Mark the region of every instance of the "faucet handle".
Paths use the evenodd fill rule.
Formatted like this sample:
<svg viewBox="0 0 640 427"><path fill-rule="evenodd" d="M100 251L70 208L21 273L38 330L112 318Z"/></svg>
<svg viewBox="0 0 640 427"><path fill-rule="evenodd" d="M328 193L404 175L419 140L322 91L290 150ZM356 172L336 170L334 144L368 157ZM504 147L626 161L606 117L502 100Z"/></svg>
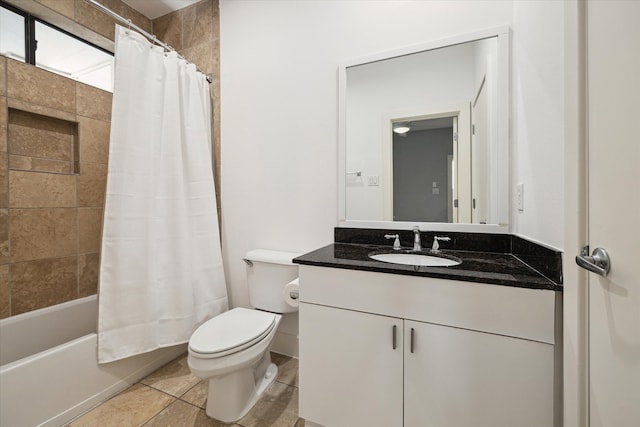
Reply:
<svg viewBox="0 0 640 427"><path fill-rule="evenodd" d="M451 239L450 237L446 236L434 236L433 243L431 251L434 252L439 252L439 241L450 241Z"/></svg>
<svg viewBox="0 0 640 427"><path fill-rule="evenodd" d="M383 237L385 237L385 239L395 239L394 241L393 248L394 250L398 250L401 249L401 246L399 238L399 234L387 234Z"/></svg>

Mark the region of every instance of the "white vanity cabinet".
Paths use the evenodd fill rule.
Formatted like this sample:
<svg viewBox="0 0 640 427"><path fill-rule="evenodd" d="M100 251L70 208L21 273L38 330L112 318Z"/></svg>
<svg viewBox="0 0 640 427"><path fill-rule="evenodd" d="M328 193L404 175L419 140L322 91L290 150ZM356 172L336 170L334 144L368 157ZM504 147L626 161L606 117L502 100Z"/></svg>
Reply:
<svg viewBox="0 0 640 427"><path fill-rule="evenodd" d="M554 426L554 410L558 420L557 387L554 380L555 332L555 292L458 281L300 265L300 416L315 423L329 427L375 426L438 427Z"/></svg>
<svg viewBox="0 0 640 427"><path fill-rule="evenodd" d="M306 373L300 376L301 412L306 414L306 418L326 426L372 426L401 427L403 415L403 363L402 340L403 323L402 319L310 304L300 304L300 317L306 319L300 325L299 337L306 335L310 338L304 340L304 357L300 354L300 371ZM394 326L396 330L396 350L392 344Z"/></svg>

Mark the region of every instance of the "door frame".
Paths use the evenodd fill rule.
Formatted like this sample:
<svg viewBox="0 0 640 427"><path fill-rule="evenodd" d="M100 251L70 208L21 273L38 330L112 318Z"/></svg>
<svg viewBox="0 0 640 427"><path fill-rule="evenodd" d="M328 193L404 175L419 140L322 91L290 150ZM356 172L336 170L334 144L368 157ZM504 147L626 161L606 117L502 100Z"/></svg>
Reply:
<svg viewBox="0 0 640 427"><path fill-rule="evenodd" d="M589 386L588 273L576 265L574 258L588 241L588 167L586 64L586 1L569 1L564 3L565 19L564 59L565 116L564 205L564 238L563 269L564 280L563 295L563 415L565 427L589 427Z"/></svg>
<svg viewBox="0 0 640 427"><path fill-rule="evenodd" d="M451 117L457 117L457 139L454 139L454 156L457 164L455 184L458 192L457 197L459 202L456 214L459 223L471 223L471 109L470 102L457 105L437 107L420 110L387 113L383 115L382 162L382 172L381 183L383 191L383 221L393 221L393 124L399 122L415 121ZM460 176L460 169L468 171L467 176Z"/></svg>

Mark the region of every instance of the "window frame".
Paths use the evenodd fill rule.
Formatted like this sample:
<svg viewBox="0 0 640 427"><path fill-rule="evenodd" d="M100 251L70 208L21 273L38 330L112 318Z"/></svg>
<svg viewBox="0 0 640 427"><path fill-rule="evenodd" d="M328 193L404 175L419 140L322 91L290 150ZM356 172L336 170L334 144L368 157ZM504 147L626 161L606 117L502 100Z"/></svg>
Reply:
<svg viewBox="0 0 640 427"><path fill-rule="evenodd" d="M25 63L37 66L37 43L35 31L35 24L38 22L51 28L54 30L71 37L96 49L109 55L114 56L114 53L78 36L67 31L33 15L5 2L5 1L0 0L0 7L20 15L24 18L25 38Z"/></svg>

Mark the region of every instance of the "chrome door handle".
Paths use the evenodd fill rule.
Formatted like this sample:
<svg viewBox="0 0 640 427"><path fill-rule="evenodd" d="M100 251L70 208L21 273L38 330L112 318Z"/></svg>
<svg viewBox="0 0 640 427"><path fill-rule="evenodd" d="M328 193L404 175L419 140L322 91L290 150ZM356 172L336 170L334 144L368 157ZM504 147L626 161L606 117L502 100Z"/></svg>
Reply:
<svg viewBox="0 0 640 427"><path fill-rule="evenodd" d="M595 248L591 256L588 255L589 251L589 247L585 246L582 251L581 255L576 256L575 260L579 266L603 277L607 276L610 270L610 259L606 250L602 248Z"/></svg>

